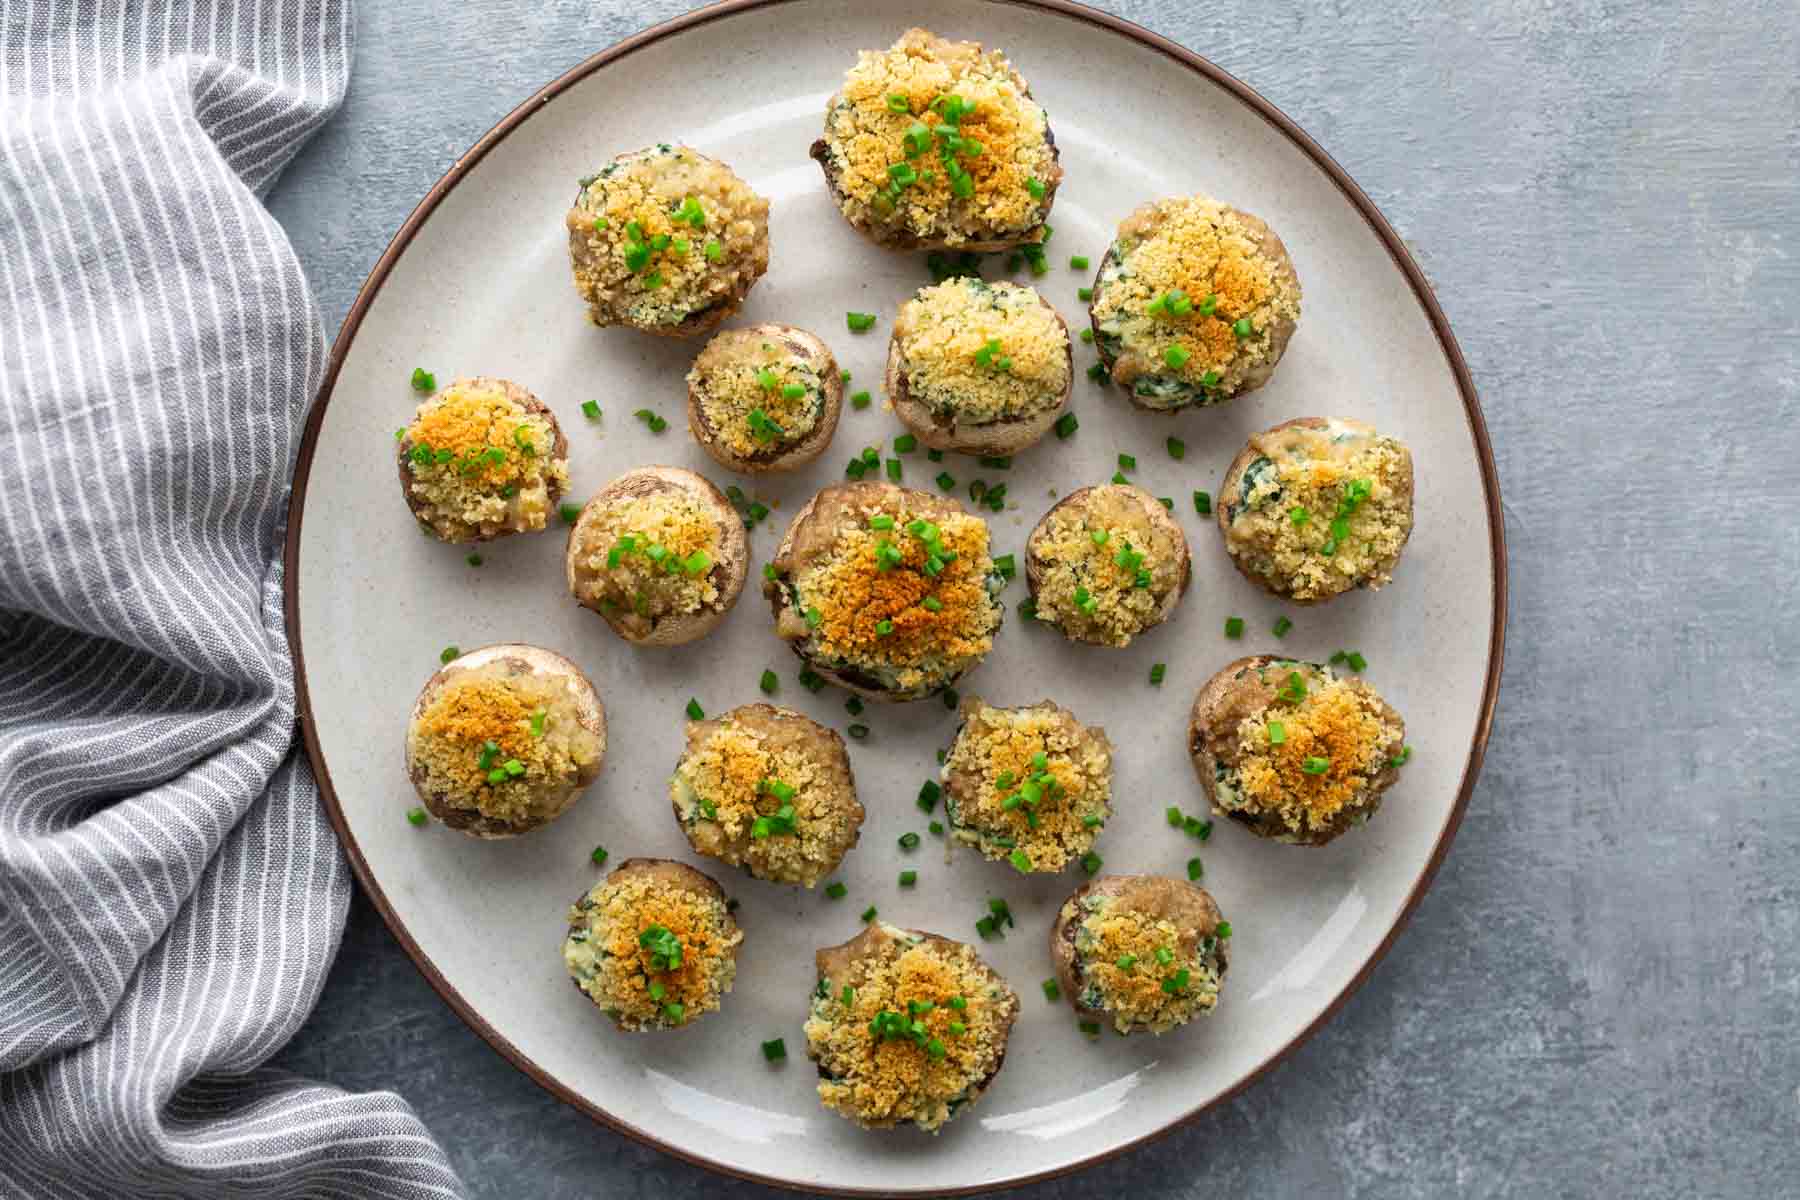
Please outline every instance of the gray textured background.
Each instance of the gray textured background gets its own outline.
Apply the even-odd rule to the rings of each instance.
[[[1021,1196],[1378,1195],[1778,1196],[1800,1194],[1800,606],[1794,513],[1800,499],[1800,19],[1791,0],[1631,4],[1610,0],[1401,0],[1388,4],[1133,0],[1107,6],[1199,50],[1260,90],[1319,140],[1365,188],[1412,245],[1450,316],[1480,388],[1500,467],[1510,548],[1512,622],[1502,700],[1485,770],[1449,862],[1391,954],[1330,1026],[1249,1092],[1147,1150]],[[360,6],[357,65],[346,109],[290,169],[273,197],[334,329],[378,254],[416,200],[510,105],[587,54],[689,6],[675,0],[590,5],[569,0],[370,0]],[[761,1197],[609,1133],[555,1102],[468,1031],[436,997],[360,897],[324,1002],[277,1063],[357,1089],[396,1088],[410,1098],[480,1197]]]

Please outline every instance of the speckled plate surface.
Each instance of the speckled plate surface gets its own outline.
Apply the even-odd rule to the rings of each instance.
[[[793,0],[708,8],[607,50],[531,98],[472,149],[428,195],[378,264],[345,323],[300,455],[287,555],[288,620],[300,665],[305,742],[355,869],[398,936],[448,1002],[521,1069],[594,1116],[686,1158],[743,1176],[813,1189],[934,1194],[991,1188],[1069,1170],[1164,1131],[1249,1082],[1325,1020],[1379,959],[1446,851],[1479,766],[1499,677],[1505,589],[1499,497],[1478,406],[1446,323],[1393,232],[1335,165],[1265,101],[1192,54],[1106,16],[1062,4],[935,2],[849,6],[830,0]],[[955,723],[939,701],[869,709],[870,737],[850,750],[869,819],[842,872],[847,898],[775,887],[693,858],[665,795],[690,695],[712,713],[755,700],[764,667],[780,674],[779,701],[843,730],[843,693],[808,694],[754,587],[711,638],[673,651],[631,649],[565,595],[560,530],[484,546],[485,566],[418,534],[394,483],[392,430],[411,413],[410,370],[497,375],[523,382],[556,411],[570,435],[576,500],[634,464],[674,463],[732,483],[685,435],[682,376],[699,345],[589,327],[570,282],[562,217],[577,180],[617,151],[676,139],[723,158],[771,200],[772,267],[734,323],[776,319],[820,332],[861,387],[877,388],[895,306],[929,278],[922,257],[878,251],[839,219],[807,154],[828,97],[858,48],[887,46],[909,23],[1006,48],[1049,112],[1067,174],[1055,207],[1050,274],[1032,281],[1079,326],[1073,253],[1099,261],[1116,221],[1147,197],[1202,190],[1264,216],[1287,242],[1306,290],[1301,326],[1271,386],[1220,410],[1154,417],[1079,378],[1079,433],[1020,455],[1006,476],[1015,506],[991,519],[996,552],[1016,552],[1054,495],[1110,477],[1119,451],[1137,455],[1136,481],[1176,503],[1194,552],[1195,584],[1173,619],[1121,653],[1076,645],[1010,617],[989,660],[960,685],[999,704],[1058,698],[1117,743],[1116,812],[1098,845],[1108,871],[1181,873],[1195,852],[1234,932],[1232,968],[1216,1015],[1162,1038],[1084,1040],[1068,1007],[1043,1000],[1048,922],[1081,873],[1027,878],[964,851],[947,865],[936,839],[905,855],[895,839],[925,824],[913,801]],[[867,904],[894,922],[977,942],[973,924],[996,894],[1011,902],[1018,928],[980,949],[1025,1001],[1004,1071],[978,1106],[939,1135],[864,1132],[818,1106],[801,1036],[816,947],[851,937]],[[1201,807],[1182,736],[1195,688],[1230,658],[1277,648],[1267,630],[1284,610],[1295,622],[1280,649],[1303,658],[1360,649],[1371,681],[1405,714],[1415,755],[1376,820],[1321,851],[1266,844],[1225,823],[1204,848],[1165,825],[1165,806]],[[414,800],[400,765],[407,710],[444,648],[516,639],[557,649],[585,668],[607,704],[611,747],[600,782],[557,824],[518,840],[484,843],[405,821]],[[1212,521],[1194,515],[1191,491],[1217,492],[1223,469],[1251,432],[1308,413],[1361,417],[1409,442],[1418,468],[1418,526],[1391,587],[1307,610],[1282,609],[1232,570]],[[595,881],[592,847],[697,862],[742,901],[740,975],[723,1011],[674,1036],[620,1035],[568,983],[558,954],[566,905]],[[861,446],[887,443],[901,428],[879,405],[845,415],[835,445],[813,469],[749,488],[777,509],[750,541],[760,567],[792,513]],[[846,333],[847,309],[881,314],[873,334]],[[909,455],[906,482],[927,487],[940,467]],[[757,1043],[785,1036],[789,1060],[768,1066]],[[629,416],[643,406],[670,420],[660,437]],[[1002,476],[951,456],[958,481]],[[1248,621],[1242,642],[1222,636],[1229,615]],[[1186,441],[1185,462],[1164,453],[1168,434]],[[903,865],[919,870],[918,888],[896,886]],[[1146,682],[1152,662],[1169,664],[1160,689]],[[594,425],[579,410],[590,398],[606,411]]]

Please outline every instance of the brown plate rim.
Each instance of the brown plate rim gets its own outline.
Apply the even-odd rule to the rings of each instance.
[[[616,1117],[559,1083],[476,1012],[416,943],[391,906],[348,827],[318,741],[307,683],[298,602],[299,551],[309,473],[328,401],[363,317],[411,240],[450,190],[490,151],[544,103],[601,68],[637,50],[708,23],[754,9],[775,7],[791,0],[721,0],[630,36],[572,67],[512,110],[459,158],[411,212],[376,263],[351,306],[334,341],[321,387],[304,426],[294,474],[283,558],[285,625],[294,660],[298,718],[303,742],[330,819],[356,875],[386,924],[430,985],[470,1028],[545,1090],[604,1125],[684,1161],[738,1179],[798,1191],[820,1191],[793,1180],[747,1171],[681,1149]],[[1493,586],[1488,666],[1477,725],[1451,816],[1390,930],[1357,973],[1312,1022],[1226,1091],[1145,1135],[1056,1168],[1007,1180],[930,1191],[934,1196],[962,1196],[1042,1182],[1095,1166],[1163,1137],[1239,1093],[1282,1062],[1335,1015],[1384,958],[1433,881],[1459,829],[1483,761],[1492,726],[1503,665],[1507,609],[1507,569],[1504,522],[1495,460],[1474,383],[1447,319],[1428,282],[1397,233],[1347,172],[1277,107],[1239,79],[1189,49],[1123,18],[1068,0],[988,0],[993,3],[1041,9],[1131,39],[1170,58],[1226,90],[1282,134],[1324,171],[1366,221],[1407,279],[1426,314],[1456,380],[1478,456],[1488,516]],[[914,1195],[872,1188],[825,1189],[829,1194],[849,1196]]]

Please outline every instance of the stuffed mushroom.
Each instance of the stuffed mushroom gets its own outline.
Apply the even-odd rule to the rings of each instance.
[[[1228,664],[1199,690],[1192,710],[1188,743],[1198,779],[1214,811],[1263,837],[1290,844],[1322,845],[1373,817],[1407,757],[1403,718],[1371,687],[1360,679],[1339,676],[1331,666],[1255,655]]]
[[[824,136],[813,143],[810,155],[820,163],[831,196],[852,226],[885,248],[903,250],[954,248],[981,252],[1041,241],[1062,173],[1046,114],[1004,54],[972,42],[952,42],[915,27],[885,51],[863,51],[827,107]]]
[[[1272,594],[1301,604],[1319,603],[1356,588],[1378,590],[1389,582],[1413,527],[1413,468],[1409,450],[1399,440],[1352,419],[1309,417],[1288,421],[1253,436],[1228,468],[1214,511],[1232,561],[1245,576]]]
[[[989,859],[1008,861],[1019,871],[1055,873],[1078,861],[1098,867],[1098,859],[1089,857],[1096,839],[1111,811],[1112,747],[1104,729],[1084,727],[1069,711],[1049,701],[1012,709],[994,707],[974,696],[961,700],[961,724],[941,770],[946,817],[953,840],[976,847]]]
[[[1134,637],[1168,619],[1186,591],[1191,578],[1191,561],[1184,533],[1159,500],[1139,488],[1125,484],[1108,484],[1078,489],[1054,505],[1028,536],[1026,547],[1027,576],[1037,619],[1055,626],[1070,640],[1112,647],[1127,647]]]
[[[795,516],[765,574],[764,591],[773,608],[777,632],[818,674],[867,698],[891,701],[915,700],[944,689],[979,663],[991,649],[1004,615],[998,596],[1004,581],[992,562],[987,523],[965,512],[957,502],[886,483],[860,482],[824,488]]]
[[[397,450],[399,475],[405,499],[422,528],[446,543],[467,543],[544,529],[569,483],[568,445],[554,414],[524,387],[501,378],[460,378],[418,406],[413,421],[400,431]]]
[[[1299,280],[1283,243],[1263,220],[1203,195],[1158,200],[1141,206],[1120,223],[1116,239],[1103,257],[1092,292],[1090,318],[1103,368],[1138,407],[1159,412],[1219,404],[1267,383],[1296,328],[1302,298]]]
[[[789,325],[763,324],[720,332],[707,343],[687,376],[689,428],[698,444],[719,464],[731,470],[749,473],[792,471],[813,461],[831,442],[841,412],[842,380],[832,352],[817,336]]]
[[[744,937],[717,882],[691,867],[673,860],[636,858],[622,862],[571,907],[561,955],[575,985],[623,1031],[640,1032],[682,1028],[720,1007],[736,976],[736,954]]]
[[[1186,881],[1152,875],[1101,876],[1079,887],[1062,906],[1050,932],[1050,952],[1060,987],[1082,1019],[1109,1022],[1120,1035],[1146,1031],[1159,1035],[1214,1010],[1226,972],[1231,929],[1208,891]]]
[[[759,703],[735,709],[717,718],[688,723],[685,750],[670,780],[670,796],[677,820],[696,852],[745,869],[756,879],[811,887],[836,868],[849,848],[856,844],[864,817],[844,743],[839,734],[796,712]]]
[[[577,601],[601,615],[617,635],[636,644],[662,646],[686,643],[709,633],[735,604],[747,571],[748,546],[743,523],[726,496],[702,476],[677,467],[651,466],[628,471],[601,490],[585,506],[570,533],[566,559],[567,584]]]
[[[844,944],[816,952],[818,977],[805,1027],[808,1055],[819,1067],[817,1091],[823,1105],[871,1130],[910,1124],[934,1133],[978,1099],[1000,1071],[1019,1004],[1017,994],[966,943],[878,922]]]
[[[574,664],[559,654],[527,644],[499,644],[472,651],[448,662],[426,683],[413,706],[405,744],[406,771],[426,810],[452,828],[480,838],[503,838],[527,832],[558,818],[599,775],[606,748],[605,712],[593,686]]]
[[[901,307],[891,340],[885,383],[897,417],[928,447],[971,454],[1005,456],[1033,445],[1054,425],[1070,399],[1073,375],[1068,329],[1060,316],[1034,289],[1006,282],[989,282],[963,275],[921,290]]]
[[[566,219],[574,281],[595,326],[622,325],[661,336],[690,337],[709,331],[737,310],[769,264],[768,203],[723,163],[685,146],[663,144],[616,156],[597,173],[584,179]]]

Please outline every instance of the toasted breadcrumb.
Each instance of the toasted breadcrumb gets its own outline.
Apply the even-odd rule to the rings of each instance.
[[[965,426],[1029,419],[1061,404],[1070,378],[1069,340],[1061,321],[1033,289],[1002,281],[990,283],[977,278],[958,277],[921,290],[902,307],[894,329],[910,395],[939,415]]]
[[[1061,174],[1049,136],[1047,117],[1001,51],[984,51],[978,43],[949,41],[914,27],[886,51],[863,51],[827,110],[824,140],[844,212],[855,225],[949,245],[1013,235],[1033,241],[1049,209],[1048,196]],[[971,182],[970,196],[958,197],[939,157],[945,133],[976,139],[982,153],[955,156]],[[951,95],[972,107],[952,126],[934,103]],[[911,165],[920,177],[893,196],[891,166]],[[923,149],[908,146],[907,132],[918,124],[930,131]],[[890,106],[889,97],[904,97],[906,111]]]
[[[554,423],[526,389],[504,380],[477,377],[457,380],[418,407],[413,421],[403,432],[399,447],[407,487],[420,520],[446,541],[461,542],[544,528],[553,505],[569,484],[568,460],[555,455],[557,437]]]
[[[819,1064],[818,1095],[825,1106],[869,1128],[888,1128],[908,1121],[932,1133],[974,1100],[999,1066],[1018,1007],[1018,996],[965,944],[928,938],[884,923],[844,970],[820,980],[805,1027],[809,1056]],[[871,1025],[881,1013],[901,1014],[919,1026],[911,1036],[881,1037]],[[930,1048],[933,1041],[943,1049],[937,1057]],[[952,1032],[953,1021],[964,1031]]]
[[[962,701],[963,722],[943,767],[947,811],[956,839],[977,846],[989,859],[1006,860],[1017,851],[1027,855],[1033,871],[1058,872],[1090,851],[1111,809],[1111,745],[1103,730],[1089,730],[1052,703],[1003,710],[970,696]],[[1039,753],[1045,756],[1041,769],[1034,761]],[[1020,797],[1008,808],[1007,800]]]
[[[1374,591],[1387,584],[1413,526],[1411,457],[1403,443],[1358,422],[1330,418],[1322,428],[1295,424],[1255,434],[1248,443],[1255,455],[1220,497],[1226,514],[1226,548],[1248,572],[1263,579],[1273,591],[1302,600],[1323,599],[1360,586]],[[1338,531],[1331,527],[1348,502],[1352,507]]]
[[[639,1031],[678,1027],[718,1008],[735,981],[735,953],[743,937],[724,900],[699,887],[681,885],[670,873],[655,866],[636,868],[623,865],[568,910],[569,933],[563,947],[564,962],[578,986],[624,1030]],[[680,942],[682,960],[678,967],[660,968],[652,961],[655,948],[639,940],[655,926],[667,930]]]
[[[662,145],[616,158],[586,181],[567,217],[574,280],[596,326],[620,324],[649,329],[672,327],[705,310],[741,296],[765,272],[768,263],[767,202],[722,163],[685,146]],[[698,205],[699,220],[678,219],[691,199]],[[635,268],[629,260],[634,243],[649,252]],[[650,250],[652,241],[667,238],[667,245]],[[717,242],[717,250],[709,255],[708,242]]]

